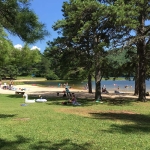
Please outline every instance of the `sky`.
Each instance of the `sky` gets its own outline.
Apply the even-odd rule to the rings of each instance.
[[[40,41],[37,42],[30,46],[31,49],[37,48],[42,52],[40,53],[44,52],[45,49],[47,45],[46,43],[47,41],[51,41],[58,36],[57,32],[52,29],[52,25],[54,25],[54,24],[57,20],[61,20],[63,18],[61,9],[62,9],[63,2],[68,0],[31,0],[31,4],[30,7],[35,13],[38,17],[40,22],[44,23],[46,26],[46,28],[50,34],[51,35],[47,37],[46,36],[44,40]],[[24,45],[24,43],[19,37],[11,35],[8,35],[10,39],[15,47],[19,47]]]

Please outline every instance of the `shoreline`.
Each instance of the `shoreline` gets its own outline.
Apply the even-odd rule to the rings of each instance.
[[[17,90],[21,89],[21,88],[25,89],[25,93],[27,93],[29,95],[33,95],[37,96],[40,95],[44,97],[44,96],[47,97],[63,97],[63,91],[65,91],[65,88],[57,87],[42,87],[34,85],[17,85],[13,86],[18,89]],[[129,100],[129,98],[133,99],[133,98],[135,99],[139,97],[137,96],[132,95],[135,93],[131,92],[126,92],[117,94],[116,95],[112,89],[108,94],[106,94],[102,93],[102,97],[105,98],[109,98],[113,99],[118,98],[116,99],[121,98],[119,99],[124,98],[128,98]],[[92,92],[94,93],[88,93],[88,91],[87,90],[83,90],[74,88],[71,88],[70,91],[71,93],[75,93],[76,97],[79,98],[93,99],[94,100],[95,95],[95,91]],[[0,94],[15,94],[15,90],[11,90],[5,89],[7,90],[1,89],[0,90]],[[150,96],[145,97],[148,99],[150,99]],[[59,92],[59,95],[56,94]]]

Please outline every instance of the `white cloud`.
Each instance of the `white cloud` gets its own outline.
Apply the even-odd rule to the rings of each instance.
[[[18,44],[14,45],[14,47],[21,50],[23,46],[21,44]],[[40,52],[40,48],[36,46],[32,46],[31,49],[32,50],[38,49]]]
[[[36,46],[32,46],[31,50],[33,50],[38,49],[40,52],[40,48]]]
[[[14,47],[18,49],[22,49],[22,45],[18,44],[14,45]]]

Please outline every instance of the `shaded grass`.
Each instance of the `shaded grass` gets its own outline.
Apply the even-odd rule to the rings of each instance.
[[[111,105],[107,98],[103,103],[96,103],[94,100],[80,99],[77,100],[83,105],[74,107],[71,105],[62,105],[62,102],[68,100],[60,97],[54,98],[48,98],[48,103],[41,103],[27,104],[25,107],[20,105],[25,102],[21,95],[0,95],[0,136],[0,149],[8,150],[11,149],[20,150],[24,149],[39,150],[59,150],[57,149],[66,150],[119,150],[123,149],[132,150],[149,149],[150,145],[149,141],[150,135],[149,136],[150,128],[150,114],[149,112],[150,102],[143,103],[141,102],[130,101],[128,100],[121,104],[111,103]],[[31,99],[37,97],[29,95]]]

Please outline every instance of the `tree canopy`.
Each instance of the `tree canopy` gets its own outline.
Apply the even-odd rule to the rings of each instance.
[[[37,17],[33,10],[30,9],[30,0],[0,0],[0,18],[1,20],[0,25],[14,35],[15,35],[19,36],[22,40],[28,43],[34,43],[35,41],[44,39],[44,37],[48,35],[48,33],[46,29],[44,24],[39,22]]]

